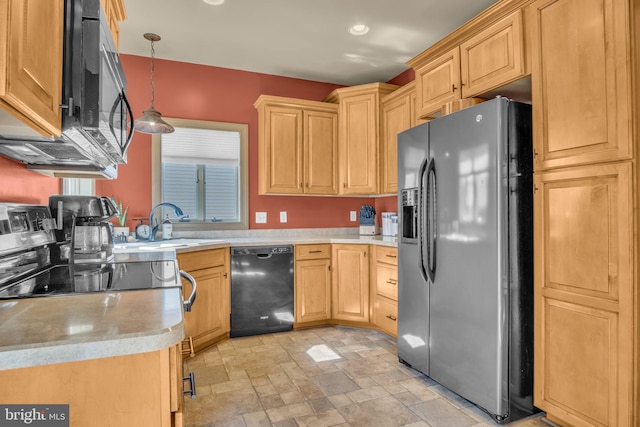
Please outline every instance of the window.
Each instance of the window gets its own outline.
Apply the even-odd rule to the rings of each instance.
[[[184,213],[189,216],[189,222],[174,223],[176,229],[185,230],[208,229],[248,229],[247,201],[248,187],[247,153],[248,149],[248,125],[178,119],[164,119],[175,127],[175,133],[153,135],[153,203],[170,202],[180,207]],[[166,209],[161,215],[176,216],[172,209]]]
[[[62,178],[62,195],[78,195],[95,196],[95,179],[87,178]]]

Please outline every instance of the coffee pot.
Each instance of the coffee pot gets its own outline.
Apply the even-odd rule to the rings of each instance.
[[[117,208],[111,199],[107,197],[52,195],[49,199],[49,208],[57,223],[56,236],[58,250],[54,254],[59,262],[85,262],[106,261],[113,257],[113,248],[112,225],[107,221],[117,215]]]

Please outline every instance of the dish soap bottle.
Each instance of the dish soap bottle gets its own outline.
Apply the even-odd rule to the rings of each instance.
[[[173,227],[168,215],[168,213],[162,223],[161,230],[162,228],[162,239],[171,239],[173,235]]]

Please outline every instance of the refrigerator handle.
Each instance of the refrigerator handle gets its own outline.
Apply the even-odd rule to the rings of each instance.
[[[426,184],[427,190],[427,235],[428,239],[427,250],[427,263],[426,274],[430,282],[434,283],[437,262],[436,264],[437,217],[437,186],[435,166],[435,162],[433,158],[428,163],[425,173],[427,180]]]
[[[422,162],[418,170],[418,198],[417,213],[418,221],[417,228],[419,252],[419,259],[420,273],[425,282],[429,282],[427,270],[425,266],[424,247],[424,240],[425,234],[423,228],[424,224],[425,212],[426,212],[424,204],[425,196],[425,190],[427,190],[424,179],[428,165],[432,162],[432,159],[425,158]]]

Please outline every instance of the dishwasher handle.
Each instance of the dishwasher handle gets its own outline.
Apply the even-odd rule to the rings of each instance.
[[[272,257],[272,254],[270,253],[260,253],[256,254],[256,257],[260,259],[268,259]]]
[[[194,304],[196,298],[196,294],[197,286],[195,279],[189,274],[183,270],[180,270],[179,273],[181,277],[188,281],[191,285],[192,289],[191,293],[187,299],[183,301],[184,312],[190,312],[193,304]]]

